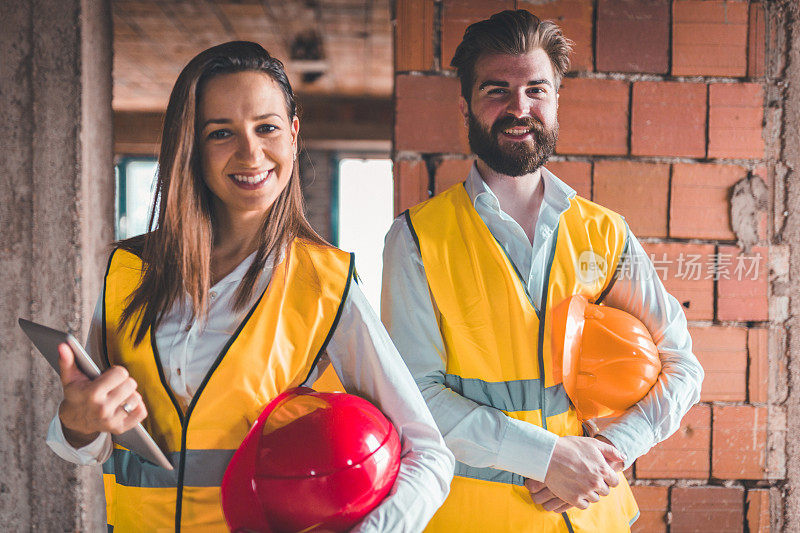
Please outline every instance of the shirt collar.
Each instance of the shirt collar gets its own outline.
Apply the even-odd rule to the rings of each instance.
[[[570,204],[570,199],[576,195],[576,191],[557,177],[543,166],[540,174],[544,185],[543,207],[547,206],[559,213],[566,211]],[[474,206],[480,197],[484,197],[487,204],[493,210],[500,211],[499,200],[482,178],[474,162],[465,183],[465,187]]]
[[[239,283],[244,277],[255,258],[256,252],[253,252],[248,256],[227,275],[222,279],[218,281],[215,287],[219,287],[233,283]],[[264,269],[272,269],[275,263],[274,254],[269,254],[265,260]],[[281,250],[279,256],[279,261],[283,259],[284,250]]]

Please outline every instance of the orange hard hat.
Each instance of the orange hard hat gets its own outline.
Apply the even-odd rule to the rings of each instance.
[[[583,295],[574,295],[561,302],[552,312],[552,336],[553,372],[556,383],[562,382],[568,396],[576,409],[580,420],[618,416],[645,396],[655,383],[661,370],[661,364],[657,348],[650,334],[642,322],[630,314],[614,308],[592,304]]]
[[[296,532],[311,530],[342,531],[349,530],[382,501],[393,485],[400,467],[400,440],[394,427],[376,407],[364,399],[346,393],[321,393],[305,387],[291,389],[274,398],[265,408],[228,465],[221,486],[222,508],[230,531],[255,531],[263,533]]]

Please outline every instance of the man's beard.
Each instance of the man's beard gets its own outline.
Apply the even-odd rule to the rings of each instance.
[[[558,123],[552,129],[548,129],[541,123],[529,117],[518,119],[512,116],[508,116],[497,120],[488,132],[470,111],[468,117],[469,141],[471,150],[493,170],[501,174],[516,177],[531,173],[545,164],[554,151],[558,136]],[[501,147],[498,139],[503,130],[515,127],[523,127],[529,129],[532,136],[532,141],[510,141]]]

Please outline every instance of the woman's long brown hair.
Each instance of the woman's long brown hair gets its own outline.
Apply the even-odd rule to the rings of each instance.
[[[179,75],[171,94],[165,116],[158,166],[156,191],[149,222],[149,233],[118,242],[118,246],[140,256],[144,267],[141,282],[129,298],[121,316],[120,331],[133,319],[135,326],[134,344],[140,344],[150,328],[156,328],[167,311],[177,302],[184,304],[189,297],[193,319],[205,318],[208,306],[208,294],[211,284],[211,258],[214,218],[212,194],[203,180],[199,142],[198,104],[206,82],[216,75],[247,71],[263,72],[275,81],[283,92],[290,121],[298,114],[295,97],[281,62],[255,42],[233,41],[207,49],[192,59]],[[295,237],[323,245],[328,245],[311,227],[304,215],[298,166],[295,162],[289,182],[267,212],[259,234],[255,257],[235,293],[233,310],[241,310],[251,301],[257,280],[270,254],[276,254]]]

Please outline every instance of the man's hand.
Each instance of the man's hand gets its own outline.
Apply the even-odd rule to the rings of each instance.
[[[526,479],[524,486],[529,490],[533,502],[542,506],[545,510],[560,513],[572,508],[573,506],[554,495],[544,482],[537,481],[530,479]]]
[[[543,507],[545,510],[560,513],[564,512],[573,507],[573,506],[555,495],[547,486],[544,482],[537,481],[532,479],[525,479],[525,486],[529,491],[533,502]],[[615,471],[620,471],[624,466],[624,462],[619,458],[614,458],[608,465]],[[609,445],[614,446],[605,436],[598,435],[593,437]],[[607,461],[608,463],[608,457],[605,455]]]
[[[541,498],[556,510],[563,507],[564,503],[584,510],[592,503],[599,501],[600,497],[608,495],[611,487],[617,486],[619,481],[616,472],[623,469],[624,458],[614,446],[591,437],[566,436],[557,439],[544,483],[550,492],[541,494]],[[554,497],[564,502],[552,501]]]

